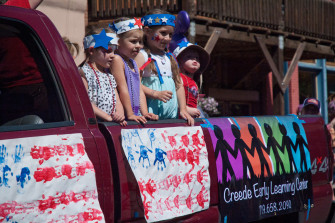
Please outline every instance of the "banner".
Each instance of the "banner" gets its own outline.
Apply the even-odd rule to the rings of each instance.
[[[276,117],[267,117],[216,118],[206,120],[206,124],[201,126],[209,128],[215,153],[219,186],[220,211],[223,222],[245,222],[258,220],[264,218],[302,210],[304,206],[309,207],[313,203],[311,173],[311,164],[306,135],[300,120],[296,116]]]
[[[69,135],[51,135],[38,137],[20,138],[5,140],[0,140],[0,222],[104,222],[104,217],[99,204],[98,199],[94,168],[85,151],[85,147],[81,134],[71,134]]]
[[[148,222],[158,221],[170,219],[189,214],[209,208],[210,190],[210,178],[208,168],[208,156],[203,134],[201,127],[176,127],[174,128],[161,128],[157,129],[153,128],[141,129],[122,129],[121,132],[123,149],[132,170],[138,183],[144,208],[145,217]]]

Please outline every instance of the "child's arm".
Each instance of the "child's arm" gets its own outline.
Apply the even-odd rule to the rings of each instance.
[[[115,113],[112,114],[112,117],[115,122],[119,122],[121,124],[119,125],[126,126],[127,124],[126,120],[125,122],[124,110],[118,94],[117,90],[115,90],[116,98],[116,109]]]
[[[194,118],[198,118],[199,117],[201,113],[200,112],[197,108],[193,108],[193,107],[186,106],[186,109],[189,114]]]
[[[154,120],[158,120],[159,119],[158,115],[152,113],[148,113],[147,104],[145,95],[143,91],[143,85],[141,85],[140,90],[140,103],[141,107],[140,105],[141,114],[147,118],[148,119]]]
[[[150,88],[142,84],[143,91],[146,97],[151,97],[149,98],[160,100],[164,102],[165,103],[172,98],[172,91],[157,91],[153,90]],[[146,62],[144,57],[142,53],[140,53],[136,56],[135,61],[139,68],[143,66],[145,62]]]
[[[119,92],[119,94],[120,100],[125,110],[126,115],[128,120],[132,120],[138,122],[146,123],[147,121],[144,116],[136,116],[133,111],[131,105],[131,103],[129,95],[127,83],[125,77],[125,71],[124,64],[121,57],[117,55],[116,54],[114,58],[112,61],[111,69],[111,73],[113,74],[115,79],[117,83],[117,88]]]
[[[95,115],[103,120],[108,121],[113,121],[113,118],[105,112],[100,109],[92,102],[91,102],[93,109]],[[82,79],[86,89],[87,92],[88,90],[88,84],[86,78],[85,79],[84,74],[82,70],[79,71],[82,77]]]
[[[180,111],[180,115],[183,119],[187,120],[188,124],[192,126],[194,125],[194,120],[189,114],[187,111],[186,106],[185,92],[184,88],[182,84],[179,84],[179,86],[176,86],[176,91],[178,102],[179,107]]]

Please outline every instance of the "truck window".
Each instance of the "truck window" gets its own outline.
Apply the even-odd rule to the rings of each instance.
[[[65,121],[67,116],[64,102],[60,96],[60,88],[56,86],[57,82],[56,77],[53,73],[53,67],[48,61],[48,56],[43,46],[39,41],[35,33],[26,25],[21,22],[12,20],[0,19],[0,40],[2,44],[0,46],[0,126],[31,125]]]

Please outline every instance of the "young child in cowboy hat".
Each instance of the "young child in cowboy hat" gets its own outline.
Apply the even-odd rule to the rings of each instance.
[[[205,71],[209,63],[210,57],[208,53],[200,46],[191,43],[184,39],[180,40],[173,52],[178,62],[181,71],[180,75],[182,79],[185,92],[186,99],[187,111],[192,117],[196,118],[200,116],[200,112],[197,108],[197,103],[199,92],[199,90],[195,80],[199,78],[200,74]]]

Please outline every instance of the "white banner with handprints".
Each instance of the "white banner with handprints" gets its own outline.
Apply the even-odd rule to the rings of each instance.
[[[81,134],[72,134],[68,135],[51,135],[38,137],[20,138],[5,140],[0,140],[0,222],[104,222],[104,218],[98,201],[94,167],[86,154],[83,139]]]
[[[175,127],[171,128],[123,129],[121,130],[122,140],[122,146],[139,186],[143,203],[146,220],[150,222],[170,219],[189,214],[209,208],[210,190],[210,178],[208,168],[209,167],[207,150],[203,134],[201,127]]]

